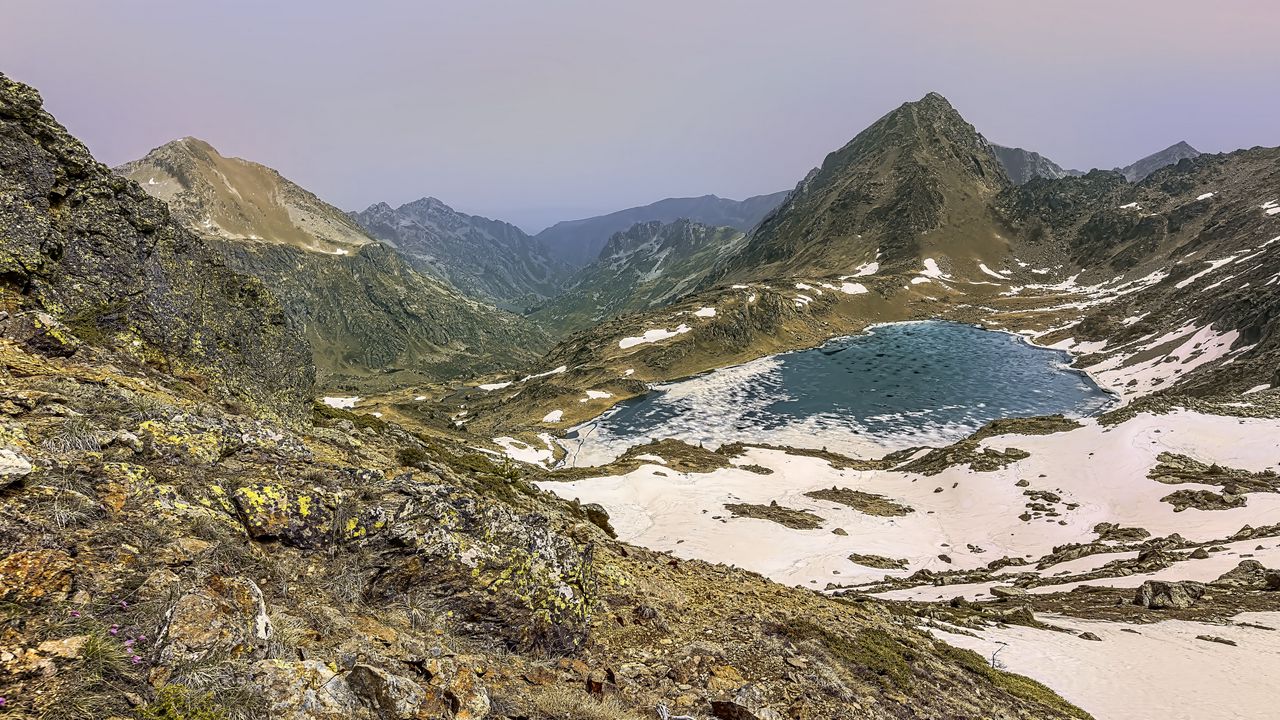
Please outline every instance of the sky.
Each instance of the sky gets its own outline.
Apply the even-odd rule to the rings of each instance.
[[[1035,0],[766,0],[564,0],[342,1],[5,0],[0,10],[0,71],[39,89],[49,110],[107,164],[119,165],[179,136],[201,137],[224,153],[265,163],[344,210],[434,196],[463,211],[504,219],[534,231],[557,220],[595,215],[668,197],[714,194],[735,199],[790,188],[824,157],[895,106],[937,90],[991,141],[1035,149],[1067,168],[1116,167],[1184,139],[1205,153],[1280,143],[1280,3],[1273,0]]]

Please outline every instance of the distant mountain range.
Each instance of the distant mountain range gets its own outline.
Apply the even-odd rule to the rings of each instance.
[[[636,224],[627,230],[611,236],[596,261],[580,270],[564,292],[532,313],[531,317],[546,326],[563,332],[581,329],[623,313],[657,307],[695,289],[704,276],[722,259],[740,248],[745,239],[745,232],[731,227],[714,227],[684,219],[668,223],[655,220]]]
[[[265,166],[242,159],[223,157],[209,144],[191,137],[167,144],[116,170],[151,194],[166,201],[175,219],[207,240],[232,268],[265,281],[310,340],[320,383],[328,387],[357,386],[367,388],[425,383],[483,372],[533,359],[548,343],[545,333],[531,322],[466,296],[446,283],[412,269],[413,254],[404,257],[371,238],[351,217]]]
[[[668,223],[681,219],[687,219],[709,226],[723,226],[748,231],[783,201],[788,192],[784,191],[765,195],[755,196],[739,201],[708,195],[699,197],[669,198],[644,206],[630,208],[601,216],[560,222],[538,233],[535,237],[544,243],[559,260],[573,267],[582,267],[596,260],[604,246],[615,233],[626,231],[637,223],[656,221]]]
[[[570,274],[569,266],[555,257],[543,241],[530,236],[512,224],[457,212],[438,199],[429,197],[393,208],[385,203],[376,203],[363,211],[350,213],[351,217],[371,235],[393,247],[417,270],[441,279],[468,294],[510,310],[520,311],[556,295]]]
[[[1056,163],[1036,152],[1020,148],[991,144],[992,148],[1013,183],[1020,185],[1037,178],[1057,179],[1085,175],[1085,171],[1064,169]],[[1165,149],[1147,156],[1123,168],[1115,168],[1130,182],[1138,182],[1157,170],[1185,159],[1197,157],[1200,153],[1183,140]]]

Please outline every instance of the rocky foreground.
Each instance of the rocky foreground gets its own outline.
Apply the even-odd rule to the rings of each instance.
[[[1052,718],[1088,716],[1034,681],[994,669],[986,658],[933,639],[876,600],[841,600],[772,583],[757,574],[629,546],[611,538],[604,513],[536,491],[515,468],[453,441],[417,434],[368,416],[311,405],[313,369],[304,337],[262,284],[230,271],[202,241],[169,219],[167,207],[103,166],[45,112],[35,91],[0,76],[0,585],[0,715],[17,718],[297,718],[632,718],[677,716],[731,718]]]

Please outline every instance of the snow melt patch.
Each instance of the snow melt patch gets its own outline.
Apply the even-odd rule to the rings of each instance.
[[[1242,393],[1244,395],[1248,395],[1269,390],[1272,386],[1269,384],[1264,384],[1253,387],[1247,390]]]
[[[1141,209],[1137,202],[1132,202],[1118,207],[1120,209]]]
[[[563,410],[556,409],[548,413],[542,418],[542,422],[547,423],[556,423],[560,422],[563,416]]]
[[[693,313],[696,317],[709,318],[716,316],[716,309],[712,307],[703,307]]]
[[[1010,278],[1006,275],[991,269],[983,263],[979,263],[979,268],[983,273],[1001,280],[1009,280]]]
[[[625,475],[538,484],[564,498],[600,503],[609,510],[620,539],[686,558],[736,564],[786,584],[820,588],[833,581],[844,586],[877,581],[886,575],[905,577],[919,570],[977,569],[996,557],[1042,557],[1059,545],[1095,537],[1093,529],[1100,521],[1145,528],[1157,537],[1177,531],[1195,543],[1226,538],[1244,525],[1269,524],[1280,510],[1280,495],[1251,493],[1247,506],[1214,512],[1178,513],[1162,499],[1170,488],[1145,477],[1162,451],[1186,454],[1205,462],[1258,471],[1273,466],[1280,443],[1274,420],[1237,418],[1178,411],[1164,415],[1141,414],[1110,428],[1085,419],[1082,428],[1043,436],[1006,436],[983,441],[993,447],[1017,446],[1031,455],[993,472],[976,472],[960,464],[931,477],[889,470],[841,470],[817,458],[752,447],[736,463],[760,465],[774,471],[766,478],[742,467],[723,468],[709,473],[673,474],[645,466]],[[765,520],[737,518],[722,523],[725,502],[768,504],[776,500],[780,506],[810,510],[826,520],[821,531],[794,530]],[[916,511],[900,518],[869,515],[841,505],[808,497],[805,493],[837,485],[885,496]],[[1028,523],[1019,518],[1026,510],[1020,478],[1063,496],[1061,515]],[[906,569],[889,571],[860,566],[847,559],[854,552],[906,559]],[[928,592],[955,596],[954,588],[929,586]],[[951,565],[936,557],[948,547]],[[830,534],[834,527],[844,528],[846,535]],[[986,552],[965,551],[969,543]]]
[[[537,437],[544,442],[545,448],[539,448],[511,437],[504,437],[494,438],[494,443],[502,447],[507,457],[519,462],[546,467],[554,460],[553,439],[549,434],[541,433]]]
[[[1273,717],[1275,668],[1280,665],[1280,644],[1270,637],[1276,633],[1242,623],[1275,627],[1280,621],[1280,613],[1241,613],[1229,624],[1169,620],[1148,624],[1128,624],[1050,615],[1044,621],[1068,629],[1067,633],[1014,625],[980,630],[977,637],[938,629],[938,636],[953,645],[975,651],[987,659],[995,655],[1006,669],[1038,680],[1096,718],[1159,717],[1175,720],[1219,720]],[[1235,646],[1197,639],[1205,635],[1231,639]],[[1093,632],[1102,642],[1081,640],[1076,633]]]
[[[480,389],[487,392],[492,391],[500,390],[510,386],[512,384],[511,380],[506,382],[492,383],[483,384],[476,386]]]
[[[1174,286],[1178,289],[1183,289],[1205,275],[1235,260],[1237,256],[1233,255],[1219,260],[1209,261],[1205,261],[1209,267],[1181,281]]]
[[[931,258],[926,258],[923,260],[924,270],[920,273],[926,277],[944,279],[949,277],[947,274],[943,273],[935,260]]]
[[[1211,198],[1216,194],[1213,192],[1208,192],[1198,196],[1196,199],[1198,201],[1202,201]]]
[[[530,380],[563,373],[567,371],[567,366],[563,365],[545,372],[527,376],[521,380],[522,383]]]
[[[877,273],[880,267],[879,262],[872,262],[863,264],[858,267],[853,274],[841,277],[840,279],[843,280],[850,278],[863,277],[874,275]]]
[[[657,342],[671,338],[688,332],[692,329],[682,322],[675,330],[670,331],[661,328],[646,330],[642,336],[636,337],[624,337],[619,342],[620,349],[627,349],[639,345]]]
[[[585,390],[586,397],[578,401],[582,403],[585,403],[591,400],[612,398],[612,394],[606,391],[592,390]]]
[[[355,407],[362,398],[357,396],[347,397],[331,396],[327,396],[322,398],[323,403],[333,408],[340,409],[350,409]]]

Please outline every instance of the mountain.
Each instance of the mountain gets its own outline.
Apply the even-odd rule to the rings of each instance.
[[[89,343],[118,352],[139,372],[153,370],[170,374],[218,399],[243,403],[265,417],[296,421],[309,405],[314,375],[308,359],[309,349],[298,327],[287,318],[276,299],[262,282],[229,269],[219,254],[173,219],[164,203],[151,199],[133,182],[112,174],[42,108],[39,93],[0,74],[0,279],[0,291],[4,297],[0,336],[20,341],[39,352],[57,356],[72,355]]]
[[[623,313],[661,306],[694,289],[715,264],[741,246],[746,234],[731,227],[713,227],[684,219],[668,223],[652,221],[637,224],[610,237],[597,260],[579,271],[563,293],[530,314],[546,326],[564,330],[581,329]]]
[[[385,203],[378,203],[361,212],[351,213],[351,217],[372,236],[395,248],[414,269],[436,277],[472,296],[508,309],[519,311],[556,295],[570,273],[569,267],[553,257],[546,245],[511,224],[458,212],[434,198],[424,198],[393,209]]]
[[[548,343],[545,333],[528,321],[470,298],[446,284],[414,270],[398,254],[372,239],[347,215],[262,164],[224,157],[206,143],[188,138],[174,141],[117,170],[121,175],[138,181],[143,189],[168,203],[176,219],[201,236],[236,270],[265,280],[310,339],[322,386],[367,390],[430,382],[508,367],[532,360]]]
[[[730,200],[711,195],[688,198],[669,198],[644,206],[627,209],[601,216],[558,223],[538,233],[535,238],[545,243],[558,258],[573,267],[581,267],[594,261],[612,234],[625,231],[637,223],[653,221],[668,223],[683,218],[710,226],[724,226],[746,231],[753,227],[785,198],[787,193],[783,192],[751,197],[741,201]]]
[[[892,718],[989,716],[1008,720],[1086,718],[1084,713],[1033,680],[999,671],[980,655],[947,644],[873,597],[851,602],[768,581],[756,573],[619,542],[602,507],[559,499],[537,488],[527,466],[496,462],[476,445],[486,440],[436,428],[408,430],[372,414],[309,405],[307,348],[262,283],[227,270],[204,238],[190,233],[133,182],[113,174],[41,109],[37,93],[0,75],[0,308],[0,443],[0,602],[5,603],[0,689],[6,716],[40,718],[279,718],[317,720],[654,717],[654,708],[719,718],[838,717]],[[728,462],[710,451],[687,446],[685,456],[702,463]],[[970,617],[1010,618],[1001,608],[968,610]],[[279,242],[272,245],[292,257],[322,257]],[[395,253],[367,242],[357,252]]]
[[[548,353],[541,366],[569,368],[490,408],[468,396],[470,416],[478,429],[494,418],[541,418],[559,408],[562,427],[571,427],[646,389],[644,385],[681,378],[861,331],[877,323],[942,318],[1022,333],[1042,344],[1081,349],[1077,363],[1138,407],[1168,407],[1168,403],[1213,403],[1216,412],[1228,412],[1242,391],[1280,384],[1280,307],[1275,304],[1280,262],[1280,149],[1262,148],[1184,159],[1133,183],[1118,171],[1094,170],[1084,175],[1010,182],[992,146],[940,96],[933,94],[890,112],[826,159],[742,243],[702,276],[694,290],[672,298],[670,304],[603,321],[565,338]],[[609,402],[577,405],[584,391],[605,385],[612,394]]]
[[[350,219],[311,193],[291,182],[269,167],[242,159],[224,157],[205,141],[188,137],[168,143],[149,152],[144,158],[120,166],[116,172],[139,183],[149,194],[166,202],[174,215],[186,224],[204,234],[234,240],[284,244],[310,251],[344,254],[371,241],[367,234]]]
[[[796,187],[784,202],[756,227],[744,248],[717,271],[716,279],[725,281],[798,276],[822,276],[852,271],[861,264],[877,261],[893,270],[919,266],[922,257],[937,247],[955,257],[999,258],[1008,252],[987,209],[991,198],[1012,184],[990,145],[941,95],[931,93],[918,101],[906,103],[883,117],[829,156]],[[945,236],[933,232],[946,227]]]
[[[1194,158],[1200,155],[1198,151],[1183,140],[1165,149],[1147,156],[1125,167],[1117,169],[1129,182],[1136,182],[1143,179],[1160,168],[1175,164],[1184,159]]]
[[[1053,179],[1084,174],[1080,171],[1067,170],[1040,154],[1036,152],[1017,147],[1008,147],[992,143],[991,146],[997,158],[1014,184],[1020,185],[1036,178],[1044,178]]]

